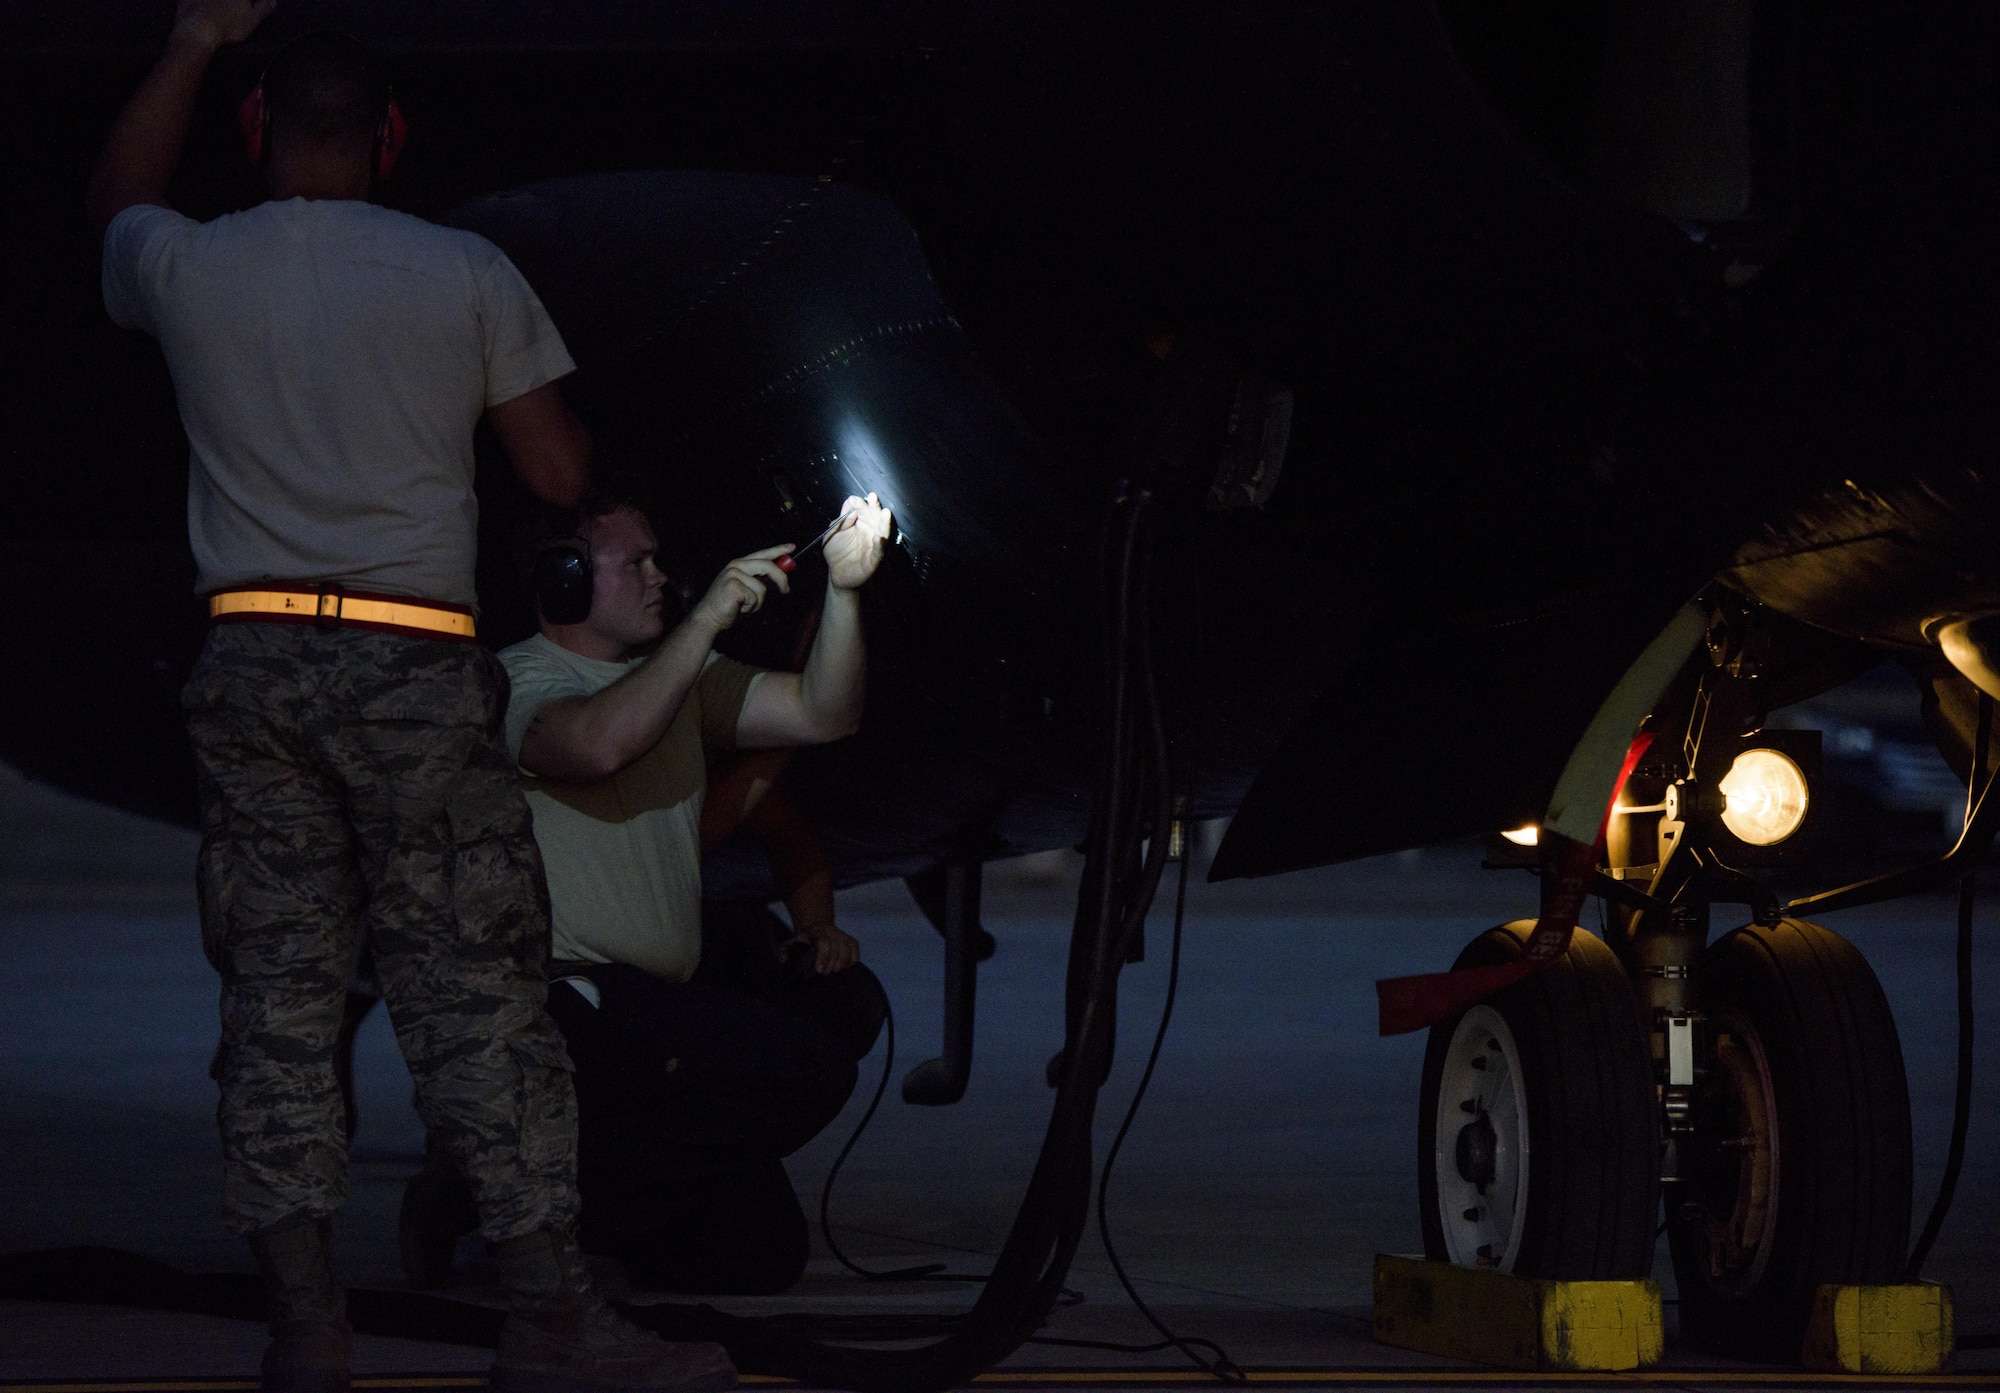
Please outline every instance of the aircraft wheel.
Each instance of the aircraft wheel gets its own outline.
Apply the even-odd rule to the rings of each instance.
[[[1650,1273],[1658,1205],[1658,1145],[1653,1068],[1626,972],[1611,951],[1595,936],[1578,929],[1564,959],[1431,1030],[1424,1067],[1419,1132],[1419,1184],[1426,1254],[1433,1259],[1538,1277],[1581,1279],[1639,1278]],[[1458,957],[1457,968],[1516,959],[1534,921],[1519,921],[1483,933]]]
[[[1669,1188],[1670,1243],[1679,1290],[1682,1334],[1696,1347],[1737,1356],[1795,1359],[1818,1284],[1899,1282],[1907,1248],[1912,1196],[1911,1138],[1907,1084],[1894,1020],[1875,976],[1860,953],[1840,936],[1807,921],[1787,920],[1775,927],[1746,926],[1713,944],[1701,959],[1699,982],[1709,1020],[1713,1062],[1697,1099],[1697,1134],[1685,1155],[1684,1180]]]

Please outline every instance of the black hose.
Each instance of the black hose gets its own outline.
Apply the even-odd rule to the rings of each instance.
[[[1153,664],[1150,605],[1154,525],[1143,511],[1135,526],[1143,531],[1136,582],[1140,601],[1133,636],[1133,665],[1141,697],[1148,738],[1146,752],[1150,759],[1150,828],[1152,834],[1134,894],[1129,898],[1120,936],[1121,951],[1128,958],[1133,939],[1141,932],[1167,865],[1172,820],[1172,780],[1168,737]],[[1136,814],[1132,820],[1135,838],[1139,820]]]
[[[947,1333],[919,1350],[864,1349],[833,1343],[769,1322],[739,1325],[728,1344],[745,1372],[786,1374],[817,1385],[893,1393],[927,1393],[961,1384],[998,1362],[1037,1330],[1064,1293],[1062,1283],[1082,1230],[1089,1200],[1090,1132],[1096,1093],[1089,1068],[1070,1070],[1057,1093],[1047,1133],[1023,1203],[978,1301],[963,1315],[938,1318],[927,1327],[950,1326]],[[1084,1061],[1097,1052],[1097,1013],[1086,1008],[1079,1039]],[[844,1337],[865,1340],[870,1336],[857,1329]],[[815,1333],[832,1333],[831,1323],[819,1325]]]
[[[1134,1307],[1163,1337],[1153,1345],[1121,1347],[1124,1352],[1147,1353],[1174,1348],[1207,1373],[1227,1382],[1247,1382],[1246,1376],[1219,1344],[1202,1337],[1184,1337],[1169,1328],[1138,1293],[1117,1252],[1110,1233],[1108,1214],[1108,1190],[1115,1163],[1149,1088],[1169,1026],[1177,994],[1189,861],[1192,847],[1184,845],[1178,875],[1166,995],[1152,1047],[1137,1087],[1103,1164],[1098,1185],[1097,1204],[1100,1237],[1116,1277]],[[1091,1343],[1084,1347],[1112,1347]]]
[[[830,1200],[840,1171],[878,1110],[894,1071],[895,1029],[892,1007],[884,1000],[885,1056],[881,1075],[870,1103],[851,1131],[823,1181],[819,1212],[822,1237],[829,1251],[844,1268],[866,1280],[880,1282],[986,1282],[992,1274],[953,1272],[942,1261],[883,1271],[864,1268],[850,1258],[835,1239],[830,1221]],[[839,1332],[841,1337],[858,1340],[913,1338],[917,1336],[882,1336],[858,1333],[873,1317],[830,1316],[816,1319],[824,1329]],[[920,1334],[939,1334],[963,1321],[961,1315],[908,1316],[909,1329],[927,1320],[932,1324]],[[1084,1298],[1080,1292],[1065,1289],[1059,1305],[1081,1304]],[[790,1327],[798,1329],[802,1319],[783,1318]],[[841,1322],[856,1322],[851,1330]]]
[[[1047,1132],[1020,1209],[978,1300],[945,1336],[915,1350],[862,1349],[812,1338],[770,1322],[740,1324],[728,1344],[745,1372],[785,1374],[813,1384],[880,1393],[930,1393],[967,1382],[1031,1339],[1064,1294],[1064,1279],[1088,1218],[1093,1170],[1091,1151],[1096,1098],[1111,1055],[1117,984],[1134,886],[1121,858],[1137,845],[1144,813],[1128,755],[1133,722],[1132,697],[1134,622],[1149,606],[1143,553],[1150,538],[1148,494],[1127,489],[1114,502],[1106,548],[1111,592],[1107,597],[1108,755],[1086,863],[1085,885],[1098,891],[1080,904],[1070,957],[1065,1055]]]
[[[1109,1230],[1108,1189],[1117,1159],[1150,1087],[1171,1020],[1177,997],[1189,868],[1193,850],[1191,837],[1182,846],[1178,872],[1165,998],[1147,1062],[1101,1169],[1097,1191],[1097,1208],[1100,1238],[1116,1278],[1134,1307],[1163,1336],[1159,1342],[1138,1345],[1099,1341],[1040,1339],[1038,1343],[1063,1344],[1137,1354],[1176,1349],[1202,1370],[1225,1382],[1245,1382],[1247,1377],[1218,1343],[1202,1337],[1183,1337],[1165,1324],[1138,1292],[1123,1265]],[[1153,723],[1155,771],[1162,789],[1170,788],[1171,770],[1153,665],[1150,626],[1143,626],[1138,652],[1149,717]],[[1187,791],[1182,803],[1183,818],[1191,818],[1198,796],[1198,771],[1205,697],[1198,687],[1187,764]],[[1164,809],[1155,805],[1155,848],[1167,853],[1175,820],[1171,801]],[[1195,605],[1194,640],[1199,674],[1202,615],[1197,581]],[[1157,886],[1157,875],[1145,893],[1145,905],[1149,907]]]
[[[1953,1124],[1946,1162],[1938,1192],[1925,1225],[1910,1254],[1906,1269],[1906,1281],[1917,1282],[1951,1208],[1962,1169],[1969,1129],[1974,1065],[1974,1008],[1972,978],[1972,931],[1976,894],[1976,871],[1969,870],[1960,881],[1956,949],[1957,1004],[1957,1057]],[[1980,694],[1973,757],[1968,782],[1968,817],[1982,788],[1992,782],[1987,770],[1993,706],[1992,697]]]
[[[878,1110],[893,1072],[895,1053],[895,1030],[893,1010],[884,997],[885,1056],[881,1077],[868,1106],[845,1142],[824,1179],[819,1209],[821,1231],[828,1250],[843,1267],[869,1281],[954,1280],[983,1281],[986,1276],[948,1273],[944,1263],[929,1263],[886,1271],[863,1268],[848,1257],[835,1238],[830,1223],[830,1202],[834,1186],[841,1169]]]
[[[1108,510],[1100,557],[1105,648],[1105,755],[1073,930],[1065,988],[1065,1042],[1051,1076],[1056,1092],[1045,1137],[1020,1208],[977,1301],[942,1338],[918,1349],[866,1349],[812,1339],[772,1322],[732,1322],[731,1352],[744,1372],[782,1374],[813,1384],[874,1393],[931,1393],[968,1382],[1028,1341],[1066,1293],[1063,1283],[1088,1219],[1093,1176],[1092,1145],[1096,1102],[1114,1051],[1118,977],[1164,871],[1171,816],[1171,784],[1164,727],[1151,668],[1151,559],[1156,503],[1151,489],[1122,480]],[[1147,447],[1148,429],[1142,428],[1131,458],[1156,474],[1167,456]],[[1174,405],[1175,374],[1167,374],[1149,416],[1164,419]],[[1137,853],[1149,819],[1154,840],[1143,859]]]

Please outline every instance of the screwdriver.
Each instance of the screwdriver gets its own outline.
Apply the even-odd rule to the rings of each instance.
[[[856,514],[846,513],[838,517],[831,523],[816,537],[792,553],[778,557],[775,563],[781,571],[789,573],[795,570],[799,560],[808,552],[825,541]]]

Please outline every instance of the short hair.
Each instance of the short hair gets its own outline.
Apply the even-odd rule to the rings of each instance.
[[[514,562],[519,583],[532,590],[534,562],[539,554],[550,545],[575,539],[580,540],[588,523],[626,508],[650,518],[647,497],[635,481],[613,477],[594,483],[577,506],[566,508],[543,504],[532,505],[521,517],[515,530]]]
[[[275,54],[265,71],[262,84],[272,127],[298,133],[315,142],[373,138],[384,120],[391,97],[390,83],[380,64],[360,43],[342,33],[321,31],[298,38]]]

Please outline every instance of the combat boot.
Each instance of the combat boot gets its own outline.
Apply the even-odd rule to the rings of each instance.
[[[494,1393],[623,1393],[642,1389],[654,1393],[717,1393],[736,1384],[736,1371],[723,1347],[710,1343],[670,1343],[623,1320],[592,1288],[586,1274],[586,1259],[569,1234],[551,1227],[491,1245],[501,1276],[515,1303],[502,1328],[490,1385]]]
[[[351,1332],[346,1317],[345,1291],[335,1281],[331,1259],[330,1220],[301,1216],[250,1236],[248,1242],[264,1280],[267,1322],[273,1339],[262,1359],[263,1393],[349,1393]]]

